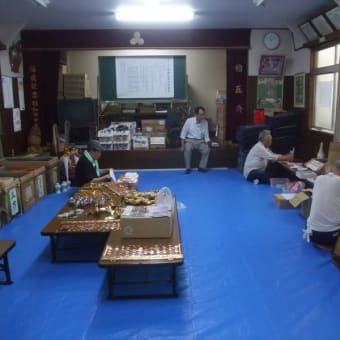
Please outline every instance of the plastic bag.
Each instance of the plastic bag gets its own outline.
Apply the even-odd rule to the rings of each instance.
[[[158,205],[163,205],[167,206],[168,210],[172,210],[173,206],[174,200],[171,190],[167,187],[162,187],[158,192],[155,201],[157,206]]]

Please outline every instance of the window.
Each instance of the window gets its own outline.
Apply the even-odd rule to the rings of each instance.
[[[340,44],[338,44],[327,48],[319,50],[315,52],[315,65],[313,73],[314,88],[313,105],[314,109],[312,123],[312,128],[331,133],[334,133],[337,100],[338,80],[339,68]]]

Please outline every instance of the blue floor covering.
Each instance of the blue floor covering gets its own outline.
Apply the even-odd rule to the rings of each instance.
[[[240,339],[259,340],[318,339],[323,340],[340,339],[338,308],[340,304],[340,271],[331,261],[331,254],[317,249],[302,239],[302,231],[305,221],[298,209],[280,209],[274,205],[272,189],[266,185],[255,185],[244,180],[237,170],[217,169],[204,174],[195,171],[188,175],[181,171],[140,171],[139,191],[169,187],[183,206],[178,212],[185,258],[184,265],[178,268],[178,298],[120,300],[107,300],[106,272],[95,263],[51,263],[49,238],[40,235],[41,230],[65,203],[72,192],[61,194],[50,194],[25,213],[0,230],[0,239],[15,239],[18,243],[9,256],[13,285],[0,287],[0,340],[7,340],[70,340],[145,339]]]

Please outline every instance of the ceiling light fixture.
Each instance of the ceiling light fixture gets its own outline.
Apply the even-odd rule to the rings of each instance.
[[[34,4],[40,7],[42,7],[47,8],[50,3],[50,0],[31,0]]]
[[[253,0],[253,2],[255,5],[255,6],[259,7],[257,6],[261,6],[265,7],[265,0]]]
[[[147,5],[145,6],[123,6],[118,8],[115,13],[115,16],[118,21],[127,22],[159,23],[160,22],[183,22],[192,20],[194,16],[194,12],[193,9],[187,6],[180,6],[158,5]]]

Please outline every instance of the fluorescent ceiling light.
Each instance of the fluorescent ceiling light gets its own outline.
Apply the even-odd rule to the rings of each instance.
[[[253,0],[253,2],[255,5],[256,6],[265,6],[265,0]]]
[[[115,16],[118,21],[129,22],[143,22],[147,23],[164,22],[181,22],[193,20],[194,12],[190,7],[187,6],[151,5],[148,6],[126,6],[120,7],[115,11]]]
[[[50,0],[31,0],[33,3],[41,7],[46,7],[44,8],[48,7],[49,3],[50,5]]]

